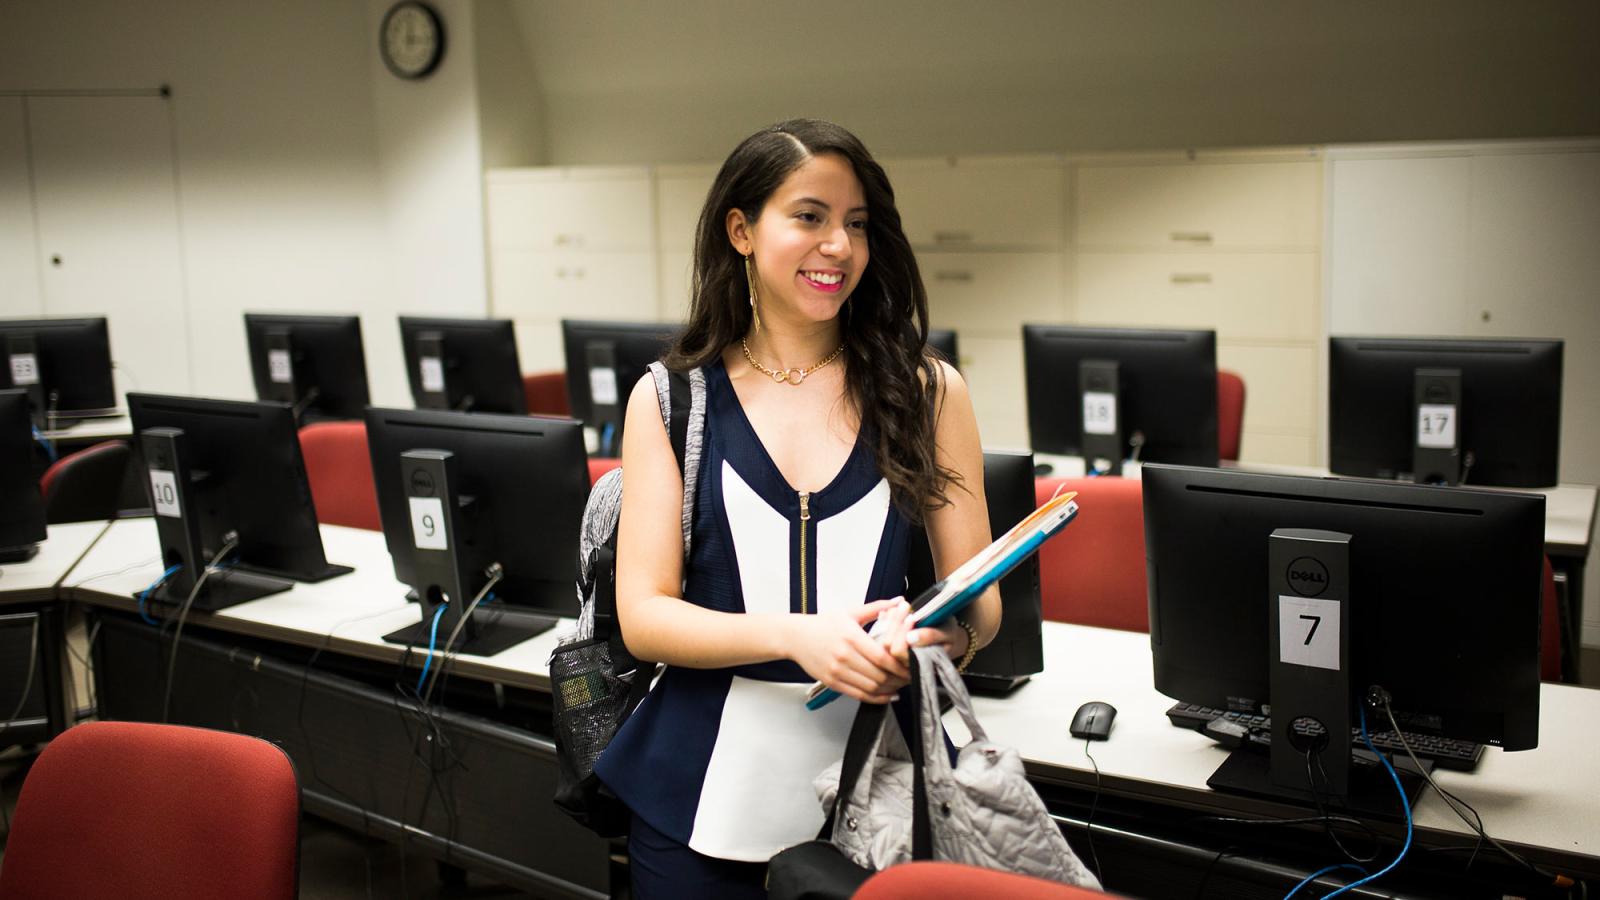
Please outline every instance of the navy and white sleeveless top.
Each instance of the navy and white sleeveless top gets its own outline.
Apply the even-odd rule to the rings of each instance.
[[[803,697],[812,680],[796,663],[774,662],[711,670],[670,667],[605,750],[595,767],[600,778],[639,816],[657,830],[703,854],[718,858],[764,862],[781,849],[814,838],[825,819],[811,781],[840,758],[858,703],[844,698],[814,712],[806,710]],[[909,523],[890,501],[890,487],[877,468],[869,442],[860,434],[844,467],[824,489],[804,495],[788,485],[745,416],[721,361],[706,366],[707,404],[704,448],[683,598],[704,608],[731,613],[812,613],[844,609],[904,593]]]

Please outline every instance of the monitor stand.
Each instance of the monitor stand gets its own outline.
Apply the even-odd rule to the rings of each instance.
[[[278,579],[307,583],[318,583],[335,577],[353,572],[353,567],[328,563],[322,568],[312,574],[240,563],[238,568],[260,575]]]
[[[214,570],[207,576],[190,608],[205,611],[216,611],[291,589],[294,582],[229,568]],[[194,583],[185,579],[182,584],[168,582],[146,596],[147,602],[179,607],[188,599]],[[145,593],[141,591],[133,594],[136,599]]]
[[[1249,747],[1242,747],[1233,751],[1228,758],[1208,779],[1207,785],[1216,791],[1290,802],[1308,807],[1320,805],[1330,811],[1344,811],[1363,817],[1402,821],[1404,817],[1398,802],[1394,782],[1380,762],[1364,749],[1356,753],[1349,770],[1347,796],[1339,797],[1324,793],[1316,797],[1309,791],[1275,783],[1271,775],[1271,760],[1268,754]],[[1409,804],[1414,807],[1426,783],[1407,758],[1397,757],[1393,762]]]
[[[31,543],[10,547],[0,548],[0,564],[5,564],[25,562],[35,557],[39,551],[39,544]]]
[[[463,631],[452,651],[483,657],[490,657],[553,628],[558,621],[556,617],[497,606],[487,609],[480,606],[472,615],[472,620]],[[424,648],[428,645],[431,621],[420,621],[383,636],[384,642]],[[438,650],[442,650],[448,634],[438,634]]]
[[[1031,675],[1006,676],[969,673],[961,675],[970,692],[987,696],[1005,696],[1031,679]]]

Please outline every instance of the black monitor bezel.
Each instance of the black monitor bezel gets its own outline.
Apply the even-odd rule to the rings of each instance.
[[[194,484],[194,506],[203,551],[213,555],[225,545],[224,534],[236,530],[239,540],[235,556],[238,568],[301,581],[318,581],[344,569],[328,564],[291,405],[269,401],[243,401],[130,392],[126,397],[134,435],[156,426],[184,429],[190,454],[189,469],[205,476]],[[229,437],[229,432],[243,429],[244,437]]]
[[[594,418],[593,406],[587,373],[586,348],[589,341],[608,340],[617,345],[618,405],[625,408],[627,397],[638,378],[643,376],[649,363],[661,358],[681,333],[683,326],[677,323],[659,322],[563,319],[561,323],[563,350],[569,408],[572,417],[592,426]],[[660,352],[653,354],[649,351],[658,347]]]
[[[489,319],[398,316],[407,379],[413,401],[420,409],[424,398],[415,335],[425,331],[438,331],[444,335],[448,359],[445,366],[455,362],[458,368],[454,373],[447,373],[447,379],[457,379],[476,389],[467,391],[474,399],[467,411],[520,415],[527,414],[526,395],[517,348],[514,325],[512,319]]]
[[[46,512],[40,489],[38,469],[35,464],[35,441],[27,392],[19,389],[0,389],[0,495],[7,498],[0,506],[0,550],[24,547],[42,542],[47,538]]]
[[[62,393],[52,413],[69,418],[82,413],[103,413],[117,406],[107,317],[92,317],[17,319],[0,319],[0,355],[4,355],[6,335],[10,332],[31,332],[36,337],[40,367],[48,378],[44,386],[47,393],[53,389]],[[11,372],[8,366],[0,365],[0,389],[12,388]],[[57,364],[56,358],[63,355],[69,358],[70,365]],[[71,373],[65,380],[61,376],[61,372]]]
[[[469,548],[484,568],[488,562],[501,562],[505,576],[494,592],[510,607],[571,618],[577,616],[576,582],[579,529],[590,486],[581,424],[569,418],[369,407],[364,415],[383,532],[398,581],[415,586],[415,553],[405,491],[401,481],[401,453],[414,449],[448,450],[454,454],[461,492],[483,498],[487,503],[471,515],[490,516],[493,524],[476,526],[475,534],[489,534],[499,554],[477,547]],[[473,435],[522,445],[486,461],[482,454],[467,452]],[[539,574],[526,573],[519,567],[536,558],[542,566]],[[533,440],[549,446],[555,459],[545,459]],[[559,484],[563,457],[567,464],[567,485]],[[566,510],[551,509],[555,504],[566,504]],[[496,470],[485,477],[484,468]]]
[[[1215,332],[1210,330],[1087,327],[1049,324],[1022,325],[1024,378],[1030,443],[1034,452],[1082,456],[1082,407],[1078,385],[1078,365],[1083,359],[1112,360],[1119,362],[1120,408],[1125,458],[1133,457],[1129,440],[1135,430],[1144,432],[1145,442],[1137,453],[1141,461],[1208,466],[1219,464]]]
[[[1418,720],[1417,730],[1518,749],[1537,746],[1538,728],[1544,500],[1542,495],[1353,479],[1288,476],[1195,467],[1152,465],[1142,468],[1151,639],[1155,689],[1176,700],[1221,709],[1257,709],[1270,701],[1268,537],[1275,528],[1310,528],[1351,534],[1350,645],[1353,695],[1378,682],[1393,695],[1396,711],[1439,717]],[[1523,606],[1497,604],[1483,596],[1495,589],[1525,595]],[[1376,613],[1393,625],[1372,625]]]
[[[359,419],[370,402],[370,396],[360,319],[358,315],[312,315],[247,312],[243,314],[252,380],[258,399],[265,399],[272,389],[266,342],[268,331],[275,328],[289,328],[296,353],[310,356],[309,386],[316,386],[319,395],[302,409],[302,421],[318,419]],[[296,364],[298,373],[304,375],[300,362]]]
[[[1462,396],[1458,445],[1475,458],[1464,483],[1508,487],[1551,487],[1559,482],[1560,434],[1564,345],[1560,339],[1333,336],[1328,341],[1328,412],[1329,468],[1335,473],[1360,477],[1389,478],[1410,477],[1415,430],[1413,399],[1416,368],[1460,368]],[[1508,427],[1484,426],[1484,422],[1507,423]]]

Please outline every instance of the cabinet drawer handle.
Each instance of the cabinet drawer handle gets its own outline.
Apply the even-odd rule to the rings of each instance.
[[[960,243],[971,242],[973,239],[971,233],[967,232],[951,231],[935,231],[933,236],[936,243],[944,244],[949,243]]]
[[[940,271],[935,273],[935,280],[941,282],[952,282],[969,283],[974,281],[974,276],[971,272],[965,271]]]
[[[1208,273],[1173,273],[1171,276],[1171,283],[1176,284],[1209,284],[1212,280],[1212,276]]]
[[[581,234],[563,234],[555,234],[554,243],[558,246],[582,246],[585,240]]]
[[[1172,241],[1180,242],[1199,243],[1211,243],[1213,239],[1210,232],[1198,231],[1173,231],[1169,236]]]

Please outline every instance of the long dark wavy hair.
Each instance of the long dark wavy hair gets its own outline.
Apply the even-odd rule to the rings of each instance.
[[[935,460],[935,429],[941,372],[926,348],[928,319],[926,291],[884,171],[854,134],[831,122],[797,118],[776,124],[746,138],[724,162],[706,199],[697,227],[689,322],[664,360],[671,369],[683,370],[712,363],[733,343],[745,336],[751,327],[750,291],[741,256],[730,243],[726,223],[729,210],[740,209],[750,223],[757,221],[769,198],[791,173],[815,156],[834,153],[849,162],[863,188],[867,204],[868,264],[839,317],[846,358],[846,389],[873,444],[879,469],[888,481],[895,504],[914,521],[922,521],[924,511],[948,505],[947,488],[961,477]]]

